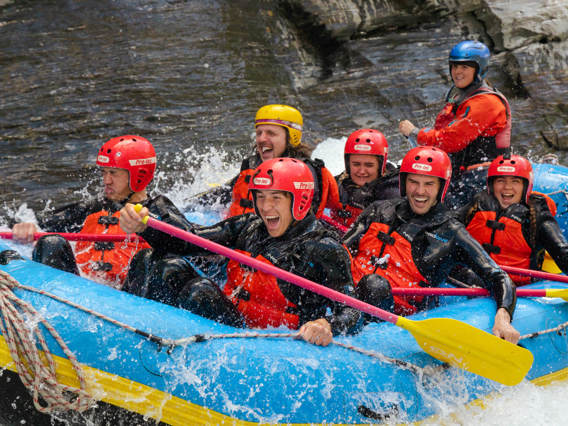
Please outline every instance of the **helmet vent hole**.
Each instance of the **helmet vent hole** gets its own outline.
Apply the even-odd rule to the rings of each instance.
[[[427,160],[427,161],[431,163],[433,160],[433,158],[432,157],[428,157]]]
[[[420,160],[420,156],[415,156],[415,161],[416,161]]]

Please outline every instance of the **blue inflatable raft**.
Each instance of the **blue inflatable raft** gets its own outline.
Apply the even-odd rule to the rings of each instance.
[[[82,367],[88,394],[98,401],[97,406],[73,416],[76,423],[115,424],[120,419],[126,424],[158,421],[174,425],[260,422],[293,424],[326,423],[360,424],[386,421],[407,422],[426,419],[453,405],[460,406],[502,389],[502,385],[458,369],[445,366],[424,352],[408,332],[389,323],[372,323],[358,335],[336,338],[334,344],[323,348],[290,338],[289,330],[242,330],[222,325],[176,308],[127,294],[97,283],[23,259],[11,259],[6,252],[10,247],[0,241],[0,268],[21,284],[37,290],[17,288],[12,291],[19,298],[30,303],[61,336]],[[520,343],[534,354],[534,363],[526,378],[540,384],[564,378],[568,372],[568,340],[564,328],[568,323],[568,302],[558,298],[519,298],[513,324],[524,337]],[[453,318],[490,332],[496,308],[491,298],[446,298],[438,308],[411,317],[416,320],[428,318]],[[551,193],[558,206],[557,217],[564,231],[568,230],[568,169],[558,166],[536,165],[536,191]],[[34,409],[16,397],[15,365],[4,337],[0,335],[0,364],[4,369],[0,394],[0,419],[6,407],[12,407],[23,420],[37,424],[23,408]],[[59,382],[77,387],[78,383],[68,358],[53,338],[47,337],[48,349],[55,355]],[[543,281],[523,288],[568,288],[560,283]]]

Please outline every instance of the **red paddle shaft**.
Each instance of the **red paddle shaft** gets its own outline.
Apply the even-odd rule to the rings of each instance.
[[[114,242],[121,242],[125,240],[134,241],[139,241],[142,239],[135,234],[125,234],[121,235],[111,234],[100,234],[66,233],[38,232],[34,234],[34,241],[45,235],[59,235],[69,241],[91,241],[98,242],[96,241],[107,242],[107,241]],[[0,238],[7,239],[13,239],[13,232],[0,232]]]

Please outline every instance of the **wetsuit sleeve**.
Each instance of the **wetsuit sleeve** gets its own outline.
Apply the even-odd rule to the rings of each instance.
[[[505,308],[509,313],[512,319],[516,303],[516,295],[515,288],[510,278],[489,256],[478,242],[472,238],[465,228],[461,225],[456,228],[454,240],[456,248],[453,252],[459,262],[472,269],[481,279],[485,288],[487,288],[496,302],[498,308]]]
[[[304,266],[301,275],[308,279],[337,291],[348,294],[353,287],[353,282],[350,269],[350,256],[343,246],[333,239],[327,237],[314,243],[312,247],[307,246],[304,251],[306,258],[301,262]],[[301,324],[311,320],[325,317],[331,325],[333,335],[344,334],[355,326],[360,317],[360,313],[356,310],[309,291],[302,290],[298,306],[300,310],[299,315]]]
[[[169,210],[167,215],[161,216],[165,222],[207,239],[232,248],[243,229],[256,216],[251,214],[232,217],[211,226],[202,226],[190,223],[176,208],[177,212]],[[203,255],[210,255],[211,252],[185,241],[168,235],[162,232],[149,227],[140,235],[156,250],[184,256]]]
[[[164,196],[158,196],[143,203],[153,217],[168,224],[186,231],[191,231],[193,226],[173,203],[171,200]],[[186,243],[179,239],[149,227],[145,231],[139,234],[157,251],[177,253],[185,247]]]
[[[558,266],[564,273],[568,273],[568,240],[563,234],[556,220],[550,211],[544,199],[540,199],[535,207],[537,210],[537,235],[538,246],[545,248],[552,257]]]
[[[59,208],[51,212],[38,215],[38,224],[43,231],[50,232],[66,232],[75,233],[81,230],[88,215],[102,209],[102,201],[98,200],[94,200],[87,203],[81,202],[70,204]]]
[[[492,136],[505,127],[507,123],[506,109],[502,102],[496,95],[488,94],[484,94],[475,96],[465,101],[458,109],[455,119],[446,126],[439,129],[433,129],[425,128],[420,130],[417,136],[417,141],[419,145],[424,145],[437,147],[442,149],[448,153],[453,153],[461,151],[481,135]]]
[[[375,209],[375,203],[373,203],[360,214],[353,225],[345,235],[343,239],[343,243],[349,250],[354,257],[357,254],[360,240],[364,235],[375,218],[376,214]]]

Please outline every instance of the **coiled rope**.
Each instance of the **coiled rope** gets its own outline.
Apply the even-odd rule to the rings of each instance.
[[[0,271],[0,310],[1,316],[0,329],[6,341],[20,377],[27,389],[31,391],[35,408],[40,412],[50,414],[57,411],[75,410],[81,412],[93,406],[95,402],[87,392],[85,378],[80,364],[56,331],[31,305],[15,296],[12,289],[22,287],[14,278],[4,271]],[[39,325],[43,325],[59,345],[70,361],[77,376],[80,385],[79,389],[61,384],[57,380],[55,362],[49,350]],[[41,354],[37,342],[43,351]]]

